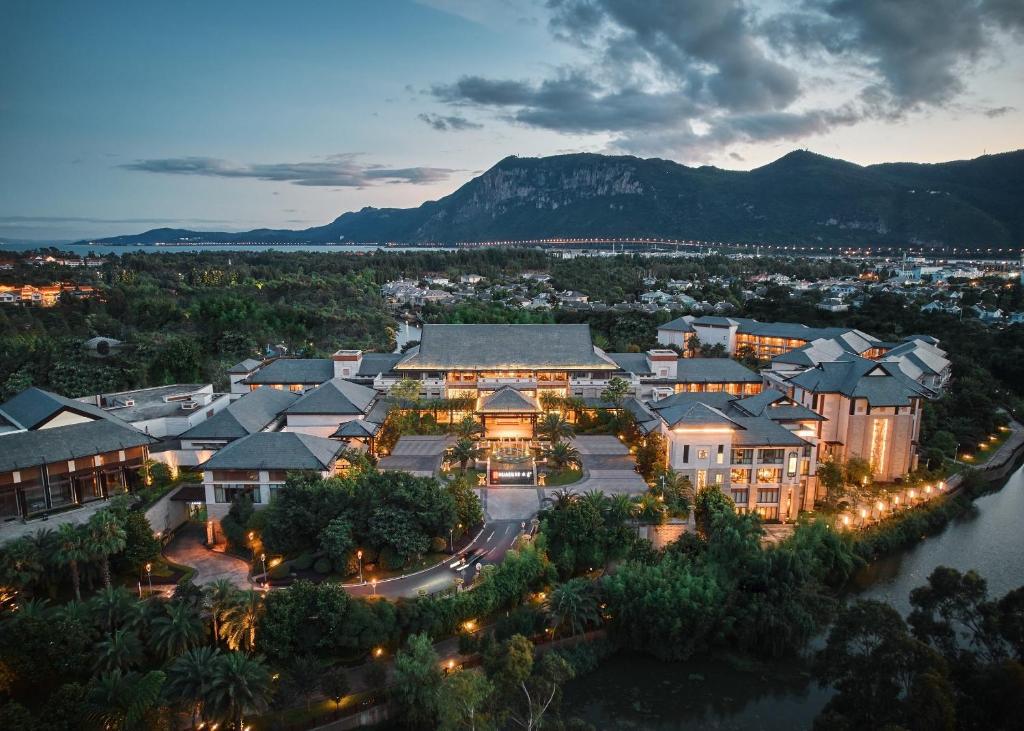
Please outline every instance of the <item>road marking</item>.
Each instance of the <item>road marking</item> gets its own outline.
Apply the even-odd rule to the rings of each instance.
[[[495,531],[492,530],[491,532],[485,540],[485,543],[489,543],[493,537],[495,532]]]

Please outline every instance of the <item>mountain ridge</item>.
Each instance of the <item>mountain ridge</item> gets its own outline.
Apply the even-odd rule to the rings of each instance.
[[[1024,241],[1024,149],[943,163],[888,162],[864,166],[804,150],[796,150],[751,171],[735,171],[709,166],[691,167],[666,159],[579,153],[542,157],[507,156],[448,195],[413,208],[365,208],[344,213],[326,225],[301,230],[263,229],[241,232],[196,231],[164,228],[87,242],[107,244],[214,242],[339,243],[433,243],[591,236],[636,236],[752,243],[1007,246]]]

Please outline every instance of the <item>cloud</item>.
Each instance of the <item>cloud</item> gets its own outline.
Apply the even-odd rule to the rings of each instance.
[[[426,113],[421,113],[416,117],[438,131],[460,131],[472,129],[481,129],[483,125],[469,120],[464,117],[457,115],[442,115]]]
[[[475,109],[516,124],[570,134],[605,134],[610,149],[701,158],[734,144],[797,140],[870,119],[897,119],[917,110],[942,105],[966,91],[965,76],[975,63],[993,50],[995,34],[1024,31],[1024,3],[1016,0],[810,0],[789,4],[743,0],[547,0],[549,31],[556,40],[572,47],[580,60],[556,68],[539,79],[515,79],[468,75],[431,86],[429,95],[454,109]]]
[[[208,157],[190,157],[143,159],[117,166],[123,169],[142,172],[227,178],[246,178],[279,182],[288,182],[296,185],[344,188],[361,188],[386,183],[426,184],[447,180],[456,170],[446,168],[426,167],[391,168],[380,165],[360,163],[355,154],[337,154],[316,162],[244,164]]]
[[[1017,110],[1016,108],[1011,106],[1002,106],[988,109],[983,112],[986,117],[991,118],[997,118]]]

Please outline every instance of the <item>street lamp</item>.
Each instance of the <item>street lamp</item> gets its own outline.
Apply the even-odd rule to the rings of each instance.
[[[449,549],[450,553],[454,553],[453,544],[453,536],[454,528],[450,528],[449,534],[450,532]]]
[[[261,552],[261,559],[263,571],[263,585],[267,587],[267,579],[266,554]]]
[[[152,595],[153,591],[151,574],[152,570],[152,563],[147,563],[145,568],[147,575],[149,587],[149,594]]]
[[[361,584],[365,583],[363,578],[362,561],[363,556],[363,552],[360,548],[357,552],[357,556],[359,572],[359,579]]]
[[[377,580],[378,579],[375,578],[371,579],[371,584],[373,595],[376,596],[376,592]]]

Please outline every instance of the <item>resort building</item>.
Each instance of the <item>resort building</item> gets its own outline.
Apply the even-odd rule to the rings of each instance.
[[[279,430],[284,422],[283,412],[301,397],[297,394],[270,388],[258,388],[240,397],[215,415],[179,435],[180,448],[163,452],[154,452],[153,457],[166,462],[174,469],[180,466],[193,467],[203,463],[217,451],[229,443],[258,432]]]
[[[792,399],[823,417],[817,427],[818,459],[843,461],[855,456],[870,462],[875,481],[887,482],[897,480],[917,467],[918,447],[923,401],[934,396],[933,392],[905,374],[898,362],[874,361],[856,356],[850,356],[842,360],[821,362],[786,378],[782,382]]]
[[[175,437],[211,417],[228,406],[230,399],[228,394],[215,393],[212,384],[175,384],[85,397],[78,400],[101,408],[153,437],[161,439]]]
[[[138,487],[141,483],[139,472],[148,457],[149,446],[156,440],[99,407],[31,387],[0,405],[0,520],[23,519],[103,499]]]
[[[812,509],[816,495],[816,431],[823,417],[775,390],[767,390],[754,396],[742,397],[722,392],[682,393],[648,404],[649,409],[659,418],[658,427],[669,445],[666,457],[668,466],[689,478],[697,490],[714,483],[731,496],[740,512],[756,512],[766,520],[794,520],[799,511]]]
[[[214,531],[219,530],[219,522],[228,512],[234,498],[243,494],[249,496],[257,508],[267,505],[284,482],[289,471],[312,471],[325,478],[337,474],[349,465],[339,457],[346,448],[344,444],[333,440],[304,434],[284,432],[257,432],[236,440],[219,450],[202,465],[203,479],[211,542],[221,542]]]
[[[323,437],[330,437],[348,422],[366,419],[380,398],[380,394],[372,388],[341,378],[333,378],[305,393],[283,411],[285,419],[284,431],[301,433]]]
[[[677,347],[686,352],[691,350],[695,342],[710,347],[721,346],[728,355],[749,354],[758,359],[764,361],[805,346],[815,340],[828,339],[840,339],[857,354],[871,359],[883,355],[885,348],[878,339],[854,329],[833,327],[823,328],[812,328],[801,324],[777,322],[764,323],[749,318],[708,316],[701,317],[685,316],[660,326],[657,332],[660,343]]]

